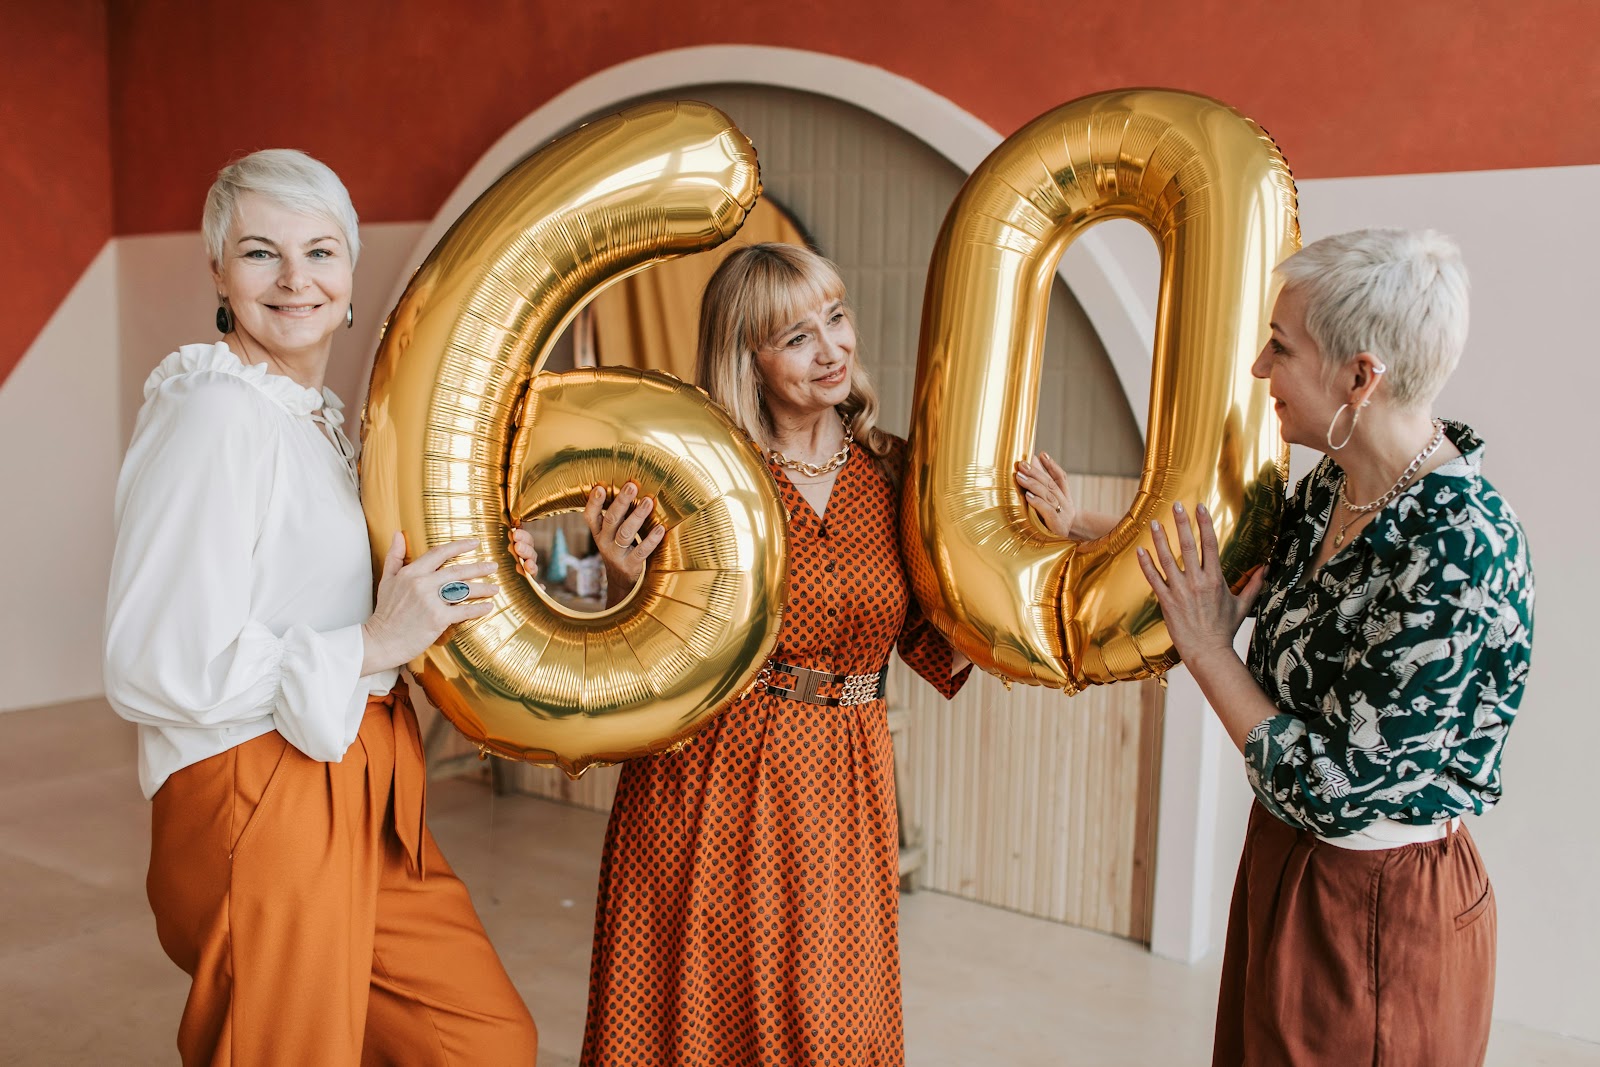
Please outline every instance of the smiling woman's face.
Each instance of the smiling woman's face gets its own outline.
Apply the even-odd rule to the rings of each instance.
[[[253,341],[275,357],[293,357],[329,347],[334,331],[345,324],[353,286],[353,268],[346,242],[338,225],[326,216],[300,214],[252,193],[239,199],[237,214],[225,243],[222,261],[212,267],[218,294],[227,298],[239,333],[247,345]]]
[[[1322,353],[1305,327],[1305,299],[1296,289],[1284,288],[1276,301],[1271,322],[1272,334],[1251,368],[1254,376],[1268,381],[1276,412],[1281,420],[1283,438],[1287,443],[1304,445],[1326,452],[1329,425],[1341,401],[1329,381]]]
[[[807,415],[841,404],[849,395],[857,336],[842,297],[807,309],[793,322],[767,341],[755,354],[768,409],[774,414]]]

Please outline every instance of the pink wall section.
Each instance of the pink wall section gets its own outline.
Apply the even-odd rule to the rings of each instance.
[[[13,2],[0,6],[0,251],[0,308],[0,384],[4,380],[112,234],[112,184],[108,101],[106,12],[98,0],[51,0],[47,3]]]

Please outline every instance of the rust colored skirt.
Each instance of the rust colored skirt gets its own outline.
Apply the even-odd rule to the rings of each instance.
[[[537,1042],[535,1026],[485,934],[465,887],[447,865],[424,821],[425,764],[414,715],[403,682],[391,694],[370,699],[357,739],[339,763],[316,762],[272,731],[172,774],[153,798],[153,838],[147,888],[161,942],[169,957],[194,979],[177,1038],[185,1067],[348,1067],[534,1064]]]
[[[1437,841],[1367,852],[1344,850],[1281,823],[1257,803],[1252,812],[1232,902],[1219,998],[1213,1065],[1262,1067],[1359,1064],[1377,1067],[1467,1067],[1484,1062],[1490,1029],[1496,945],[1496,915],[1492,889],[1470,834],[1464,829]]]

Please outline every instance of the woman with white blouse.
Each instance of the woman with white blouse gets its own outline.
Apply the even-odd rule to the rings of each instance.
[[[106,690],[114,710],[139,726],[140,785],[153,802],[148,893],[163,948],[194,979],[177,1038],[184,1064],[533,1064],[537,1045],[533,1022],[487,939],[465,889],[445,862],[423,820],[424,765],[416,720],[396,671],[453,624],[488,613],[491,564],[445,565],[472,542],[436,546],[408,563],[403,538],[395,536],[376,589],[352,446],[342,431],[341,402],[323,386],[334,332],[352,323],[353,270],[359,251],[356,215],[341,181],[326,166],[297,151],[268,149],[224,168],[206,199],[203,230],[219,302],[217,342],[181,346],[152,372],[116,490],[116,537],[106,631]]]

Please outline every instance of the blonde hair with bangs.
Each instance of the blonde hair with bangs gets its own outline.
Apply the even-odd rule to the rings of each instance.
[[[836,265],[806,248],[784,243],[761,243],[739,248],[723,261],[704,288],[699,319],[696,382],[732,415],[735,422],[761,447],[771,449],[773,425],[760,391],[760,374],[754,359],[758,349],[811,308],[839,300],[854,326],[855,319]],[[889,454],[893,438],[876,427],[879,405],[877,393],[858,357],[851,367],[851,387],[848,397],[837,407],[856,439],[875,459],[882,460]]]

